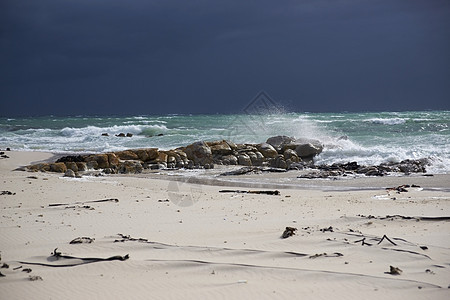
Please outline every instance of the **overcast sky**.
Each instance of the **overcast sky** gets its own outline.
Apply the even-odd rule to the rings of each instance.
[[[259,91],[263,90],[289,111],[309,112],[372,111],[392,111],[438,109],[450,110],[450,0],[350,0],[244,1],[160,0],[0,0],[0,116],[31,115],[70,115],[204,113],[240,113]]]

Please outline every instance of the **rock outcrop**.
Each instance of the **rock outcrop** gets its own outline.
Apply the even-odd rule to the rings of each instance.
[[[100,170],[108,174],[117,174],[140,173],[144,169],[179,168],[203,168],[207,169],[212,168],[216,165],[240,165],[253,168],[254,167],[271,168],[279,170],[300,170],[306,168],[316,169],[313,173],[307,174],[303,178],[320,178],[343,175],[350,173],[365,174],[369,176],[381,176],[391,172],[401,172],[406,174],[420,172],[426,172],[425,167],[429,163],[425,160],[408,160],[397,163],[388,163],[377,166],[361,166],[354,162],[343,164],[336,164],[329,166],[315,166],[312,159],[323,151],[323,145],[320,141],[311,139],[297,139],[285,136],[276,136],[268,139],[265,143],[255,144],[236,144],[227,140],[213,141],[209,142],[199,141],[187,146],[171,150],[160,150],[156,148],[136,149],[97,154],[64,156],[60,158],[54,163],[43,163],[32,165],[27,167],[29,171],[37,171],[73,174],[90,170]]]

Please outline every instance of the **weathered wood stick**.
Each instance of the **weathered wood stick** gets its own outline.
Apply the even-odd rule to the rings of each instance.
[[[276,195],[280,195],[280,193],[278,190],[268,191],[254,191],[236,190],[221,190],[218,192],[223,193],[242,193],[255,194],[259,194]]]

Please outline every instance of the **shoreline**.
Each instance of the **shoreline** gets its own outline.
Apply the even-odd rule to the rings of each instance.
[[[220,176],[221,173],[238,170],[244,166],[222,165],[216,165],[214,169],[201,169],[170,168],[154,170],[144,169],[140,174],[105,174],[105,176],[117,177],[124,176],[145,177],[209,185],[266,188],[291,189],[316,189],[333,191],[360,190],[376,190],[380,188],[387,188],[407,184],[413,184],[421,186],[424,189],[433,190],[450,191],[450,173],[412,173],[408,175],[401,173],[391,173],[381,176],[366,176],[362,174],[355,174],[347,176],[338,175],[325,178],[296,178],[301,175],[317,170],[313,168],[306,168],[302,170],[288,170],[285,172],[276,173],[267,172],[256,174],[249,174],[225,176]],[[45,158],[32,161],[25,165],[18,166],[18,168],[23,168],[29,165],[41,163],[50,163],[54,162],[58,159],[70,155],[80,155],[75,152],[68,152],[62,153],[35,151],[10,151],[22,153],[25,158],[28,154],[34,153],[36,157],[46,156]],[[100,172],[103,170],[88,170],[87,173]],[[391,184],[385,185],[388,180]]]
[[[160,174],[89,176],[78,178],[63,177],[61,173],[12,171],[19,166],[30,162],[53,158],[51,153],[10,151],[9,158],[0,160],[1,190],[11,192],[0,195],[2,214],[0,219],[1,265],[9,266],[0,269],[0,296],[5,299],[92,298],[104,299],[119,298],[132,298],[185,299],[213,298],[290,299],[293,295],[314,293],[319,299],[348,298],[349,288],[355,298],[374,299],[384,296],[396,299],[444,299],[450,297],[450,265],[450,191],[426,189],[427,185],[441,185],[446,176],[421,177],[423,188],[409,188],[407,193],[384,190],[409,177],[377,177],[383,187],[373,190],[339,190],[284,188],[276,195],[232,192],[222,194],[223,186],[173,181],[178,176]],[[280,238],[287,227],[293,227],[295,234],[287,238]],[[288,173],[243,175],[249,177],[282,176]],[[87,263],[69,257],[101,259]],[[400,275],[390,274],[390,265],[401,270]],[[61,253],[59,259],[55,260],[55,253]],[[233,185],[238,191],[243,187]]]
[[[177,181],[203,185],[258,188],[277,189],[286,189],[331,191],[376,190],[395,187],[406,184],[419,186],[425,190],[432,190],[450,192],[450,174],[433,174],[433,176],[420,174],[402,175],[388,175],[381,177],[369,177],[365,176],[353,177],[339,177],[320,179],[309,179],[297,178],[298,175],[305,172],[292,170],[281,173],[269,173],[246,175],[223,176],[217,175],[223,172],[231,170],[236,168],[225,166],[223,168],[211,170],[201,170],[192,175],[184,170],[161,170],[153,172],[146,172],[139,174],[115,174],[111,177],[130,176],[145,178],[151,178]]]

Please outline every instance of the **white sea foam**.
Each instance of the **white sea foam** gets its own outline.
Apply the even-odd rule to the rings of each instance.
[[[164,125],[158,125],[116,125],[108,127],[104,127],[90,126],[79,128],[70,127],[66,127],[60,130],[60,134],[67,137],[78,136],[97,136],[103,133],[107,133],[111,135],[122,133],[131,133],[135,135],[153,133],[157,131],[166,131],[167,127]]]
[[[406,120],[402,118],[371,118],[363,121],[369,122],[374,124],[391,125],[397,125],[405,123],[408,120]]]

